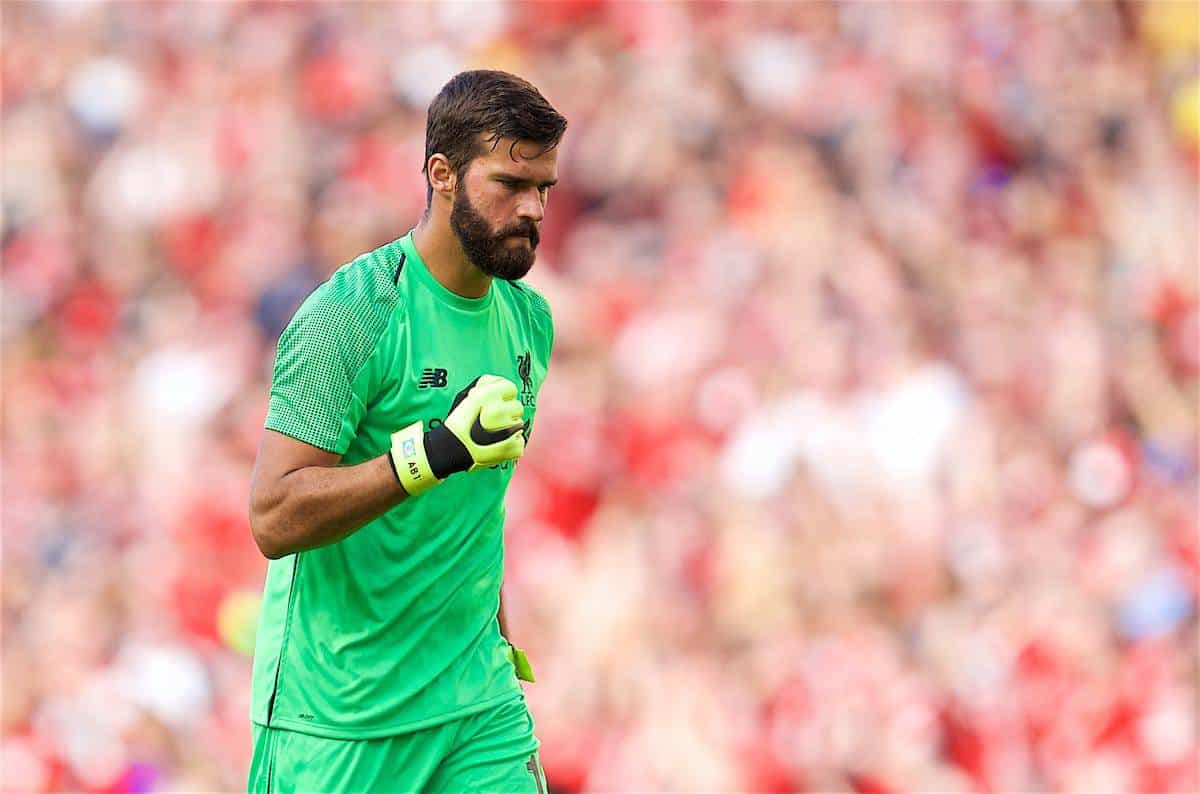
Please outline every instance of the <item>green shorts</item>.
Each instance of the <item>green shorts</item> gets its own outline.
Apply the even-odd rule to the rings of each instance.
[[[391,737],[357,740],[333,739],[253,724],[254,750],[246,789],[253,794],[289,794],[293,792],[516,792],[546,794],[545,776],[539,761],[533,722],[523,698],[518,697],[505,704],[433,727]]]

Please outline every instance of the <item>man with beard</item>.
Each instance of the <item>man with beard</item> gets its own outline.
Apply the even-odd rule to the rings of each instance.
[[[500,598],[503,561],[503,497],[532,428],[536,396],[545,377],[553,340],[552,316],[544,298],[519,281],[534,263],[548,192],[557,179],[557,147],[567,123],[529,82],[501,71],[470,71],[455,76],[429,105],[426,138],[427,209],[419,224],[406,235],[345,265],[305,300],[279,340],[264,434],[253,476],[249,516],[254,540],[270,561],[255,651],[251,712],[255,747],[247,784],[250,791],[545,791],[533,726],[518,679],[534,680],[525,655],[506,640]]]

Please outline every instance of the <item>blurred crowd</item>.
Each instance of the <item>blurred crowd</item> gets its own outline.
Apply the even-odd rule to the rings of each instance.
[[[3,250],[3,788],[22,791],[237,791],[250,756],[249,675],[257,601],[266,567],[248,532],[247,487],[265,413],[275,340],[301,299],[344,261],[408,231],[424,208],[424,109],[443,83],[460,68],[497,67],[529,77],[570,121],[534,272],[555,313],[558,339],[530,447],[509,490],[505,600],[513,640],[528,649],[539,680],[526,688],[551,791],[1186,792],[1198,790],[1197,376],[1200,369],[1197,232],[1200,107],[1197,6],[1191,3],[843,4],[742,3],[356,4],[30,2],[4,5],[2,66]]]

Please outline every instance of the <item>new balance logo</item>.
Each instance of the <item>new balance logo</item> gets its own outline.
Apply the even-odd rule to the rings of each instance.
[[[425,368],[422,373],[418,386],[420,389],[435,388],[441,388],[447,386],[447,370],[442,368]]]

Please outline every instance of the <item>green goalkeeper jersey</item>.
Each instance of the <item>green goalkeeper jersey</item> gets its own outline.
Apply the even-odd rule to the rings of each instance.
[[[515,464],[508,464],[450,476],[440,486],[399,504],[341,541],[269,562],[254,657],[251,716],[255,723],[336,738],[371,738],[408,732],[476,712],[521,695],[497,620],[503,565],[504,496]],[[386,453],[392,433],[420,419],[427,429],[447,415],[455,395],[480,374],[499,374],[516,384],[524,407],[527,439],[553,344],[553,326],[547,302],[531,288],[495,278],[484,298],[468,299],[448,291],[431,275],[414,247],[411,233],[343,266],[305,300],[279,339],[265,427],[341,455],[342,464],[356,464]]]

